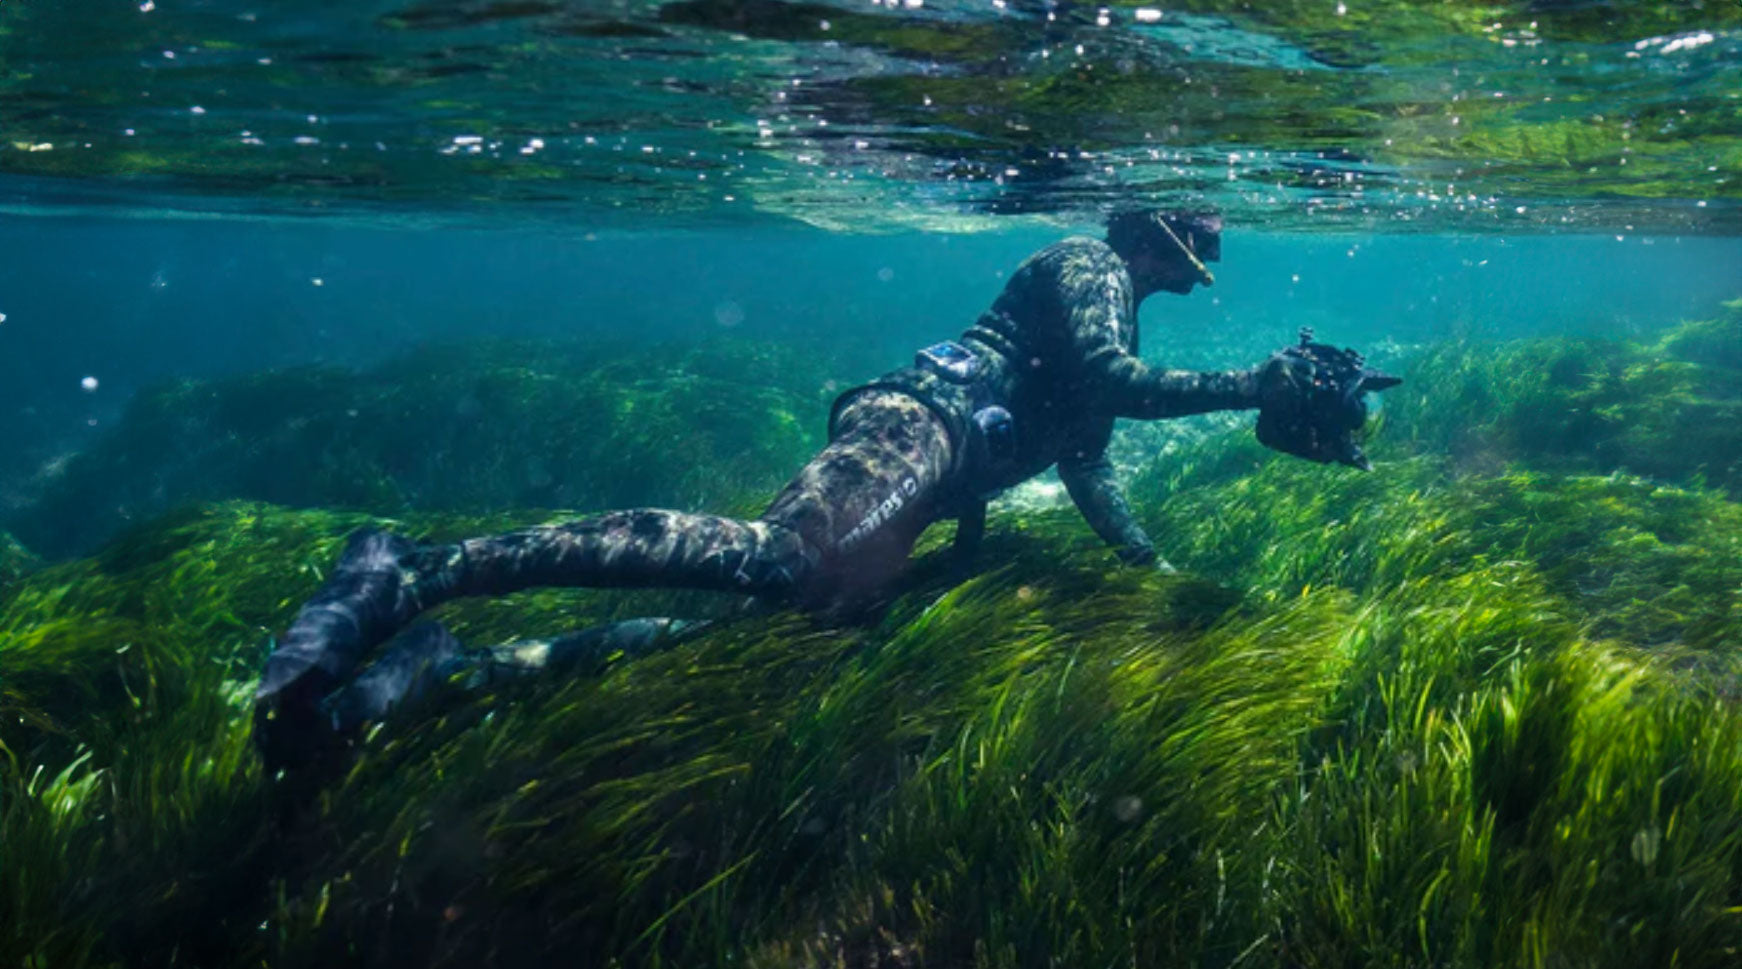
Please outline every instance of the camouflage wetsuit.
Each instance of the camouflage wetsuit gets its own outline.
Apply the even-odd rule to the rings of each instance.
[[[897,371],[842,396],[831,416],[831,443],[788,484],[762,517],[752,521],[665,510],[622,511],[438,547],[419,547],[381,532],[355,541],[328,584],[304,608],[267,663],[259,693],[263,702],[337,687],[367,651],[435,603],[462,596],[505,593],[536,586],[683,587],[739,592],[814,606],[849,599],[880,586],[900,567],[923,528],[940,518],[960,518],[959,542],[970,551],[984,526],[984,497],[1057,465],[1069,493],[1095,531],[1131,563],[1154,560],[1154,547],[1131,515],[1105,453],[1115,418],[1161,418],[1259,405],[1253,372],[1207,373],[1151,369],[1139,360],[1133,284],[1124,261],[1102,241],[1078,237],[1052,245],[1026,260],[994,303],[958,341],[978,359],[978,378],[962,384],[922,365]],[[1008,411],[1013,432],[993,448],[974,415],[994,405]]]

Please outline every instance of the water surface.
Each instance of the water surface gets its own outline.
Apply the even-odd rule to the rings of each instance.
[[[70,1],[0,7],[0,198],[15,213],[80,209],[345,216],[370,222],[512,221],[605,226],[797,220],[840,230],[984,227],[993,214],[1044,213],[1078,216],[1135,199],[1209,201],[1249,225],[1420,231],[1546,230],[1722,233],[1736,230],[1742,181],[1742,7],[1734,3],[1406,2],[1375,0],[1092,5],[1041,0],[903,0],[785,3],[774,0],[371,0],[272,5],[235,0]]]

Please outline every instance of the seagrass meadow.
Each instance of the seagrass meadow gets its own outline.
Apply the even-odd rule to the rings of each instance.
[[[445,606],[437,615],[468,643],[502,642],[631,615],[721,615],[717,626],[668,650],[562,680],[448,692],[371,729],[353,753],[309,778],[265,777],[250,746],[251,685],[269,638],[316,587],[350,531],[374,523],[424,537],[459,536],[625,502],[618,455],[640,501],[748,511],[817,445],[833,361],[731,340],[634,364],[553,346],[498,344],[364,370],[302,370],[165,385],[136,398],[117,430],[61,469],[59,483],[10,518],[0,570],[0,964],[42,969],[137,966],[691,966],[1724,967],[1742,957],[1742,304],[1663,333],[1423,344],[1385,363],[1405,377],[1370,428],[1371,475],[1264,452],[1244,425],[1203,427],[1134,470],[1131,500],[1180,574],[1118,567],[1071,509],[1024,501],[996,507],[978,575],[952,585],[940,525],[888,602],[851,622],[735,613],[705,594],[545,591]],[[593,417],[568,440],[534,444],[522,428],[583,407]],[[318,399],[325,410],[286,423],[261,402]],[[655,445],[675,422],[696,442],[680,463]],[[535,451],[555,463],[539,475],[501,469]],[[415,404],[466,408],[468,421],[436,421]]]

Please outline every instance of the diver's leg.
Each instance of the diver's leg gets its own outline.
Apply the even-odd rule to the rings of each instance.
[[[930,514],[926,506],[949,464],[948,440],[935,416],[906,395],[867,394],[843,411],[837,438],[781,492],[759,525],[807,535],[815,544],[836,551],[824,564],[835,582],[864,582],[906,553]],[[649,617],[595,626],[552,639],[526,640],[466,651],[438,624],[426,623],[401,636],[376,663],[323,703],[337,729],[344,734],[421,695],[435,682],[457,679],[474,688],[529,676],[597,676],[613,662],[663,651],[709,627],[711,622]],[[417,550],[406,543],[398,547],[412,559],[446,556],[444,563],[417,571],[423,577],[410,583],[421,603],[439,586],[442,599],[456,594],[511,591],[566,570],[547,561],[572,539],[548,528],[468,542],[445,550]],[[658,574],[669,579],[688,569],[674,571],[669,560]],[[319,601],[320,616],[329,615],[329,598]],[[570,532],[588,522],[557,528]]]
[[[355,536],[329,582],[304,606],[268,657],[256,695],[255,737],[269,769],[296,766],[317,753],[334,727],[321,702],[348,678],[366,653],[425,610],[450,599],[478,594],[502,594],[535,587],[673,587],[729,591],[776,598],[790,597],[809,580],[819,556],[794,532],[775,523],[651,509],[607,513],[561,525],[539,527],[445,546],[419,546],[399,537],[376,531]]]
[[[840,412],[833,441],[788,484],[761,518],[799,535],[822,555],[808,591],[813,596],[827,596],[832,604],[849,603],[881,591],[904,564],[922,530],[950,506],[955,447],[943,420],[911,395],[887,390],[863,391]]]
[[[303,606],[285,636],[275,640],[257,689],[254,737],[269,770],[299,763],[314,755],[329,730],[318,704],[352,670],[366,648],[389,637],[420,611],[401,565],[417,548],[411,541],[384,531],[354,533],[327,583]]]
[[[468,665],[469,656],[461,643],[440,623],[426,621],[406,631],[368,668],[321,704],[336,733],[347,736],[367,722],[382,720],[395,709],[418,700],[439,683]]]
[[[428,608],[456,597],[513,592],[536,587],[674,587],[737,592],[774,599],[819,603],[838,591],[851,596],[881,584],[905,555],[929,518],[936,493],[951,465],[951,443],[941,421],[916,400],[901,394],[872,391],[843,410],[836,439],[789,484],[762,518],[752,521],[653,509],[622,511],[443,546],[417,546],[402,538],[378,532],[356,536],[326,587],[306,604],[268,658],[257,694],[256,729],[263,750],[295,748],[301,735],[324,730],[319,703],[349,675],[365,653]]]
[[[373,665],[329,697],[315,692],[310,680],[299,681],[276,702],[256,705],[253,738],[268,771],[303,766],[341,748],[348,737],[366,722],[379,720],[403,704],[415,701],[446,676],[449,667],[465,656],[462,645],[438,622],[420,623],[397,638]]]
[[[537,587],[673,587],[728,591],[776,597],[789,595],[806,580],[818,557],[797,534],[777,524],[654,509],[641,509],[603,514],[560,525],[544,526],[442,546],[423,547],[384,532],[364,533],[354,537],[330,581],[304,606],[268,659],[257,694],[257,701],[308,706],[342,682],[368,651],[428,608],[453,598],[485,594],[502,594]]]
[[[556,675],[586,677],[601,675],[614,663],[636,659],[669,649],[714,625],[710,620],[685,620],[666,617],[640,617],[591,627],[551,639],[520,640],[482,649],[470,655],[471,673],[468,679],[474,685],[486,685],[510,679]]]
[[[661,617],[645,617],[607,623],[549,639],[522,640],[469,651],[439,622],[420,623],[396,638],[374,663],[320,703],[320,712],[335,739],[353,737],[365,724],[381,721],[434,691],[438,686],[451,684],[463,689],[480,689],[518,680],[599,676],[615,663],[647,656],[670,648],[711,626],[710,621],[690,621]]]

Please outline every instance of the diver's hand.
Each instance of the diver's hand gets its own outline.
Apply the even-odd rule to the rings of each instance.
[[[1260,413],[1255,430],[1260,443],[1275,450],[1320,463],[1335,462],[1369,472],[1374,467],[1363,451],[1359,439],[1368,415],[1365,393],[1385,390],[1402,382],[1398,377],[1368,367],[1359,351],[1314,342],[1311,328],[1302,328],[1299,345],[1280,350],[1256,370]]]
[[[1251,370],[1256,405],[1262,410],[1294,406],[1306,396],[1314,381],[1314,367],[1310,362],[1294,355],[1277,351]]]

